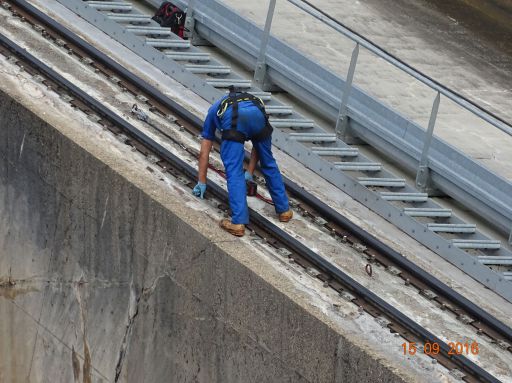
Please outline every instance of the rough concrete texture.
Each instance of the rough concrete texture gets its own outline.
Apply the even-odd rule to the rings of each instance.
[[[177,195],[159,192],[138,169],[131,169],[126,158],[120,158],[117,149],[99,155],[101,135],[90,137],[82,117],[75,122],[85,130],[73,136],[64,118],[43,102],[47,97],[34,89],[23,100],[19,92],[13,98],[0,90],[0,382],[163,382],[342,382],[349,381],[398,382],[413,381],[417,379],[376,356],[368,346],[354,342],[354,334],[348,336],[310,309],[293,294],[285,294],[279,280],[263,267],[244,244],[221,232],[196,212],[186,207]],[[31,111],[39,102],[38,117]],[[30,110],[19,103],[29,102]]]
[[[286,280],[290,279],[294,282],[286,285],[284,292],[289,296],[291,291],[299,290],[300,302],[320,312],[322,318],[343,333],[356,334],[356,340],[351,340],[366,349],[371,348],[374,354],[392,361],[391,365],[400,365],[425,382],[425,373],[434,381],[446,381],[446,371],[433,366],[428,359],[419,357],[405,358],[400,352],[402,339],[393,337],[376,322],[357,312],[354,305],[346,304],[319,283],[298,270],[290,270],[290,264],[273,260],[272,269],[277,279],[269,280],[270,284],[277,288]],[[376,270],[375,278],[368,280],[361,258],[356,252],[345,246],[332,247],[327,237],[298,218],[284,228],[294,235],[299,235],[307,241],[313,239],[313,246],[361,282],[388,299],[392,300],[404,311],[448,341],[468,339],[474,335],[473,331],[457,322],[449,315],[416,315],[425,312],[434,313],[439,311],[426,300],[421,298],[414,289],[406,289],[402,283],[391,276]],[[297,164],[282,154],[276,153],[286,173],[300,182],[308,181],[306,187],[357,222],[378,235],[431,272],[438,273],[442,270],[442,279],[473,299],[481,302],[485,307],[503,320],[509,321],[508,306],[499,305],[500,309],[494,310],[499,301],[488,291],[484,291],[476,284],[445,265],[426,251],[411,244],[410,238],[405,238],[396,230],[392,230],[384,220],[375,221],[364,208],[320,180],[305,169],[297,169]],[[15,19],[6,18],[3,32],[8,34],[51,66],[58,67],[59,71],[76,84],[89,90],[90,94],[106,103],[121,115],[127,115],[134,100],[121,92],[113,85],[95,74],[59,48],[50,45],[36,33]],[[135,182],[149,190],[159,189],[160,181],[165,181],[156,167],[150,181],[141,183],[146,169],[153,166],[148,162],[132,163],[134,155],[115,139],[109,139],[109,134],[97,129],[91,131],[91,135],[108,141],[105,150],[123,159],[123,163],[134,167],[129,174],[136,174]],[[219,236],[214,221],[220,219],[215,214],[215,210],[192,198],[187,190],[170,183],[159,199],[169,203],[169,191],[177,192],[181,198],[173,198],[173,203],[189,206],[195,210],[200,210],[203,216],[197,216],[188,211],[184,213],[193,225],[214,226],[208,230],[213,233],[212,238]],[[19,82],[22,90],[35,99],[39,112],[46,110],[44,106],[51,94],[32,84],[29,77],[4,61],[0,58],[0,70],[7,78]],[[477,336],[482,351],[476,361],[500,376],[508,376],[507,358],[498,347]],[[262,267],[257,244],[253,245],[244,252],[237,251],[237,257],[247,255],[256,266],[252,269],[261,277],[268,279],[269,270]],[[181,101],[189,101],[181,88],[171,84],[172,80],[159,78],[159,83],[174,86],[170,89],[163,89],[167,93],[184,97]],[[169,134],[184,141],[187,146],[195,147],[196,141],[172,132],[174,127],[164,120],[163,124],[169,125]],[[102,217],[106,217],[111,208],[108,198],[98,204],[104,208]],[[167,270],[162,270],[155,279],[160,283],[167,278]],[[128,61],[135,66],[136,58],[125,55],[119,59]],[[141,129],[154,136],[147,128],[132,120]],[[164,137],[156,137],[164,146],[168,145]],[[250,242],[246,238],[237,243],[237,247]],[[151,68],[142,66],[143,74],[148,74]],[[180,150],[179,145],[168,147],[174,151]],[[223,240],[217,240],[219,245],[232,243]],[[108,50],[113,54],[118,51],[112,47]],[[83,117],[78,123],[84,129]],[[94,140],[94,146],[100,145],[100,141]],[[159,75],[154,70],[150,75]],[[77,140],[75,131],[72,140]],[[72,21],[74,27],[80,23]],[[69,128],[76,128],[73,122]],[[493,302],[492,307],[485,302]],[[183,157],[192,163],[192,159]],[[337,308],[333,311],[333,302]],[[10,295],[16,290],[9,290]],[[134,171],[136,164],[139,170]]]

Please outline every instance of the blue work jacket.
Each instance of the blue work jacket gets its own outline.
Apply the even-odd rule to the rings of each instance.
[[[261,132],[266,123],[265,117],[258,107],[250,101],[243,101],[238,103],[238,117],[237,130],[241,132],[249,139]],[[232,121],[232,106],[229,106],[225,112],[219,117],[217,114],[221,102],[229,96],[224,96],[210,107],[203,126],[202,137],[209,140],[214,140],[216,128],[221,131],[231,129]]]

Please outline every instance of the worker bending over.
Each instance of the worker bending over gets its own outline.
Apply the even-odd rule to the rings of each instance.
[[[215,130],[219,129],[222,134],[222,140],[220,152],[226,173],[230,207],[232,212],[232,220],[224,219],[220,222],[221,228],[236,236],[243,236],[245,232],[245,225],[249,223],[249,216],[246,195],[246,180],[252,179],[252,174],[258,160],[278,216],[281,222],[288,222],[294,214],[289,208],[289,204],[281,174],[271,151],[272,131],[263,103],[260,99],[247,93],[235,92],[231,86],[229,95],[222,98],[211,106],[205,120],[202,134],[203,138],[199,158],[198,184],[192,190],[194,195],[204,198],[209,160],[209,156],[215,137]],[[248,171],[244,173],[244,141],[252,140],[253,147]]]

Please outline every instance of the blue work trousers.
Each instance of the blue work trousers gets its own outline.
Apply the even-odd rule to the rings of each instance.
[[[244,160],[244,147],[243,143],[225,140],[221,144],[221,158],[225,168],[226,173],[230,207],[232,212],[232,224],[249,224],[249,218],[248,207],[246,197],[246,185],[243,166]],[[271,151],[271,136],[266,139],[252,142],[258,154],[259,158],[261,171],[265,178],[267,187],[274,203],[276,213],[280,214],[289,210],[289,204],[281,174]]]

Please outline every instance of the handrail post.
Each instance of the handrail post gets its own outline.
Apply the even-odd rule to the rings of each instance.
[[[348,135],[348,117],[347,113],[348,109],[348,102],[350,94],[352,89],[352,85],[354,76],[359,53],[359,44],[357,43],[352,53],[351,60],[344,88],[340,107],[335,130],[338,137],[342,139],[346,138]]]
[[[266,61],[266,56],[267,48],[269,40],[271,27],[276,5],[276,0],[270,0],[264,29],[260,46],[260,49],[256,65],[254,77],[254,81],[255,85],[264,90],[265,86],[266,74],[267,70]]]
[[[191,44],[195,46],[210,46],[211,44],[206,40],[200,37],[195,29],[195,20],[194,16],[196,5],[196,0],[189,0],[186,11],[185,29],[188,31],[188,38]]]
[[[420,191],[425,192],[430,188],[430,183],[429,156],[429,151],[432,140],[435,124],[439,108],[440,102],[440,93],[438,92],[433,104],[428,126],[425,136],[422,153],[420,160],[416,177],[416,185]]]

